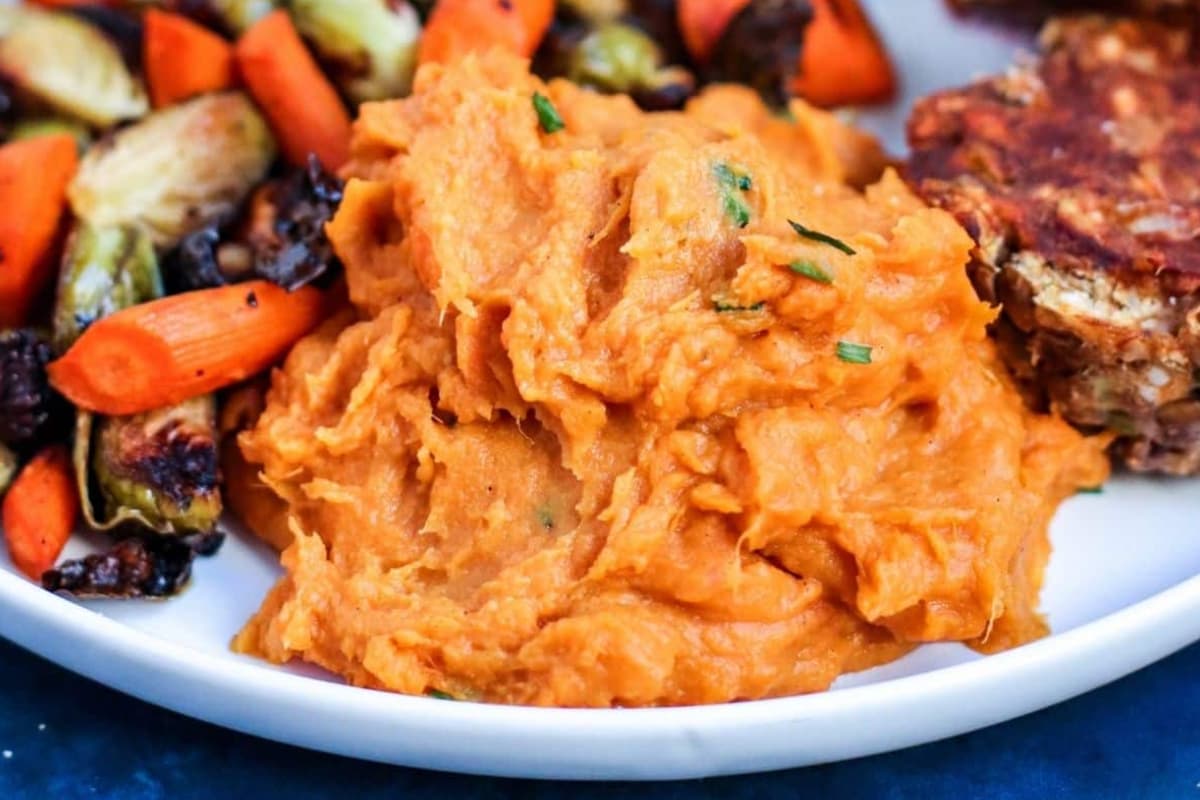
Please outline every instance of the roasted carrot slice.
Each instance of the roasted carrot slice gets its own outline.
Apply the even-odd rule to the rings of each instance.
[[[287,159],[294,165],[305,166],[310,153],[315,154],[327,169],[336,170],[347,160],[351,131],[350,117],[336,90],[320,69],[303,42],[286,11],[281,9],[268,14],[246,31],[236,45],[236,57],[242,78],[270,121]]]
[[[677,7],[677,18],[680,31],[687,49],[698,62],[706,62],[729,24],[737,14],[749,4],[750,0],[679,0]]]
[[[55,134],[14,142],[0,147],[0,328],[17,327],[24,324],[34,301],[53,276],[52,254],[66,204],[65,191],[78,166],[77,145],[73,137],[66,134]]]
[[[798,70],[792,84],[793,93],[821,106],[882,102],[890,99],[896,89],[894,72],[882,43],[856,0],[813,0],[814,18],[805,31]]]
[[[150,8],[144,16],[143,59],[152,102],[155,108],[166,107],[197,95],[229,89],[236,82],[233,47],[218,35],[182,16]]]
[[[422,35],[419,52],[419,63],[452,63],[470,52],[482,52],[495,46],[524,57],[531,57],[540,44],[553,18],[555,3],[551,0],[439,0]]]
[[[22,470],[4,497],[2,512],[4,535],[12,561],[26,576],[39,581],[43,573],[53,567],[75,528],[79,512],[79,499],[70,454],[64,445],[54,445],[38,453]]]
[[[165,407],[228,386],[264,370],[285,355],[290,346],[317,325],[325,316],[326,302],[323,292],[307,286],[292,293],[263,280],[174,295],[118,311],[92,324],[63,356],[47,367],[52,385],[79,407],[108,415],[127,415]]]

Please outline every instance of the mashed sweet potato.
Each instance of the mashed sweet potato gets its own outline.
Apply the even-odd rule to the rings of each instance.
[[[352,307],[297,346],[275,379],[264,414],[239,443],[272,491],[245,497],[277,541],[287,514],[295,537],[282,556],[286,573],[234,645],[277,662],[303,658],[368,687],[524,704],[591,706],[711,703],[821,690],[840,674],[894,659],[919,642],[959,640],[990,650],[1028,641],[1046,630],[1036,610],[1052,512],[1064,497],[1107,476],[1102,447],[1053,418],[1027,412],[984,333],[995,312],[976,300],[964,271],[972,241],[946,213],[924,207],[890,171],[862,194],[846,185],[879,172],[877,150],[829,117],[799,106],[795,124],[773,117],[745,90],[715,88],[680,114],[645,114],[628,101],[530,77],[523,63],[497,55],[421,72],[412,98],[365,107],[356,125],[347,196],[329,232],[346,269]],[[530,101],[536,90],[546,93],[567,123],[560,133],[543,133]],[[854,254],[794,231],[789,219],[848,243]]]

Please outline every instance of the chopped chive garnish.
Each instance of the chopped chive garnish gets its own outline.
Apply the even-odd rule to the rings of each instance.
[[[1077,494],[1102,494],[1105,488],[1101,485],[1100,486],[1086,487],[1082,487],[1077,490]]]
[[[789,264],[788,268],[794,273],[801,275],[819,283],[826,284],[831,284],[833,281],[833,277],[823,269],[809,261],[796,261]]]
[[[860,364],[871,364],[872,347],[868,346],[844,341],[838,341],[836,347],[836,353],[838,358],[847,363]]]
[[[458,699],[452,695],[440,690],[431,688],[426,691],[426,695],[434,699],[454,701]]]
[[[855,255],[856,251],[842,241],[834,237],[824,233],[810,229],[794,221],[788,220],[791,226],[799,236],[829,245],[848,255]]]
[[[740,228],[746,227],[750,221],[750,209],[740,196],[726,191],[724,198],[724,209],[727,216]]]
[[[545,133],[551,134],[563,130],[565,126],[564,122],[549,98],[539,92],[535,92],[532,98],[532,103],[537,115],[540,126]]]
[[[717,162],[713,168],[713,172],[722,190],[723,207],[726,214],[739,228],[744,227],[749,224],[751,214],[748,206],[738,193],[749,191],[752,187],[752,180],[749,175],[734,169],[724,162]]]
[[[749,306],[742,306],[721,301],[713,301],[714,310],[721,313],[730,312],[756,312],[765,309],[765,302],[759,302]]]

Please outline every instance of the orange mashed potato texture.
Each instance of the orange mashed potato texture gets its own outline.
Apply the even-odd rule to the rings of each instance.
[[[893,660],[920,642],[959,640],[987,650],[1013,646],[1046,632],[1036,609],[1053,510],[1064,497],[1107,476],[1100,443],[1024,408],[984,333],[995,313],[976,299],[963,270],[972,242],[947,214],[924,207],[891,172],[861,193],[847,185],[880,171],[876,149],[832,118],[797,104],[793,123],[772,116],[744,89],[712,89],[682,113],[643,114],[629,101],[531,77],[524,63],[494,55],[449,69],[427,68],[409,99],[365,106],[356,125],[346,198],[328,233],[345,264],[352,307],[297,346],[275,379],[264,414],[239,444],[271,493],[252,489],[249,516],[282,545],[285,575],[234,643],[237,649],[280,662],[302,658],[368,687],[512,703],[572,706],[639,706],[722,702],[822,690],[840,674]],[[535,91],[546,93],[565,120],[565,131],[544,134],[530,101]],[[856,254],[796,234],[788,219],[845,240]],[[870,346],[869,365],[838,358],[839,341]],[[787,268],[808,262],[832,277],[827,284]],[[749,211],[749,224],[739,228],[736,199]]]

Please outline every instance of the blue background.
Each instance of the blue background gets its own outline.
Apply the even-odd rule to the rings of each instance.
[[[752,776],[659,784],[557,784],[448,775],[378,765],[309,752],[226,731],[144,704],[82,679],[0,640],[0,751],[11,751],[11,757],[0,756],[0,797],[4,800],[98,798],[121,800],[341,797],[349,800],[449,798],[480,800],[509,797],[584,800],[639,797],[661,800],[680,798],[943,798],[1200,798],[1200,645],[1089,695],[1013,722],[946,741],[882,756],[800,770]]]

